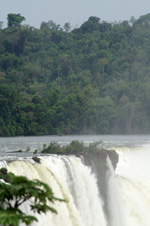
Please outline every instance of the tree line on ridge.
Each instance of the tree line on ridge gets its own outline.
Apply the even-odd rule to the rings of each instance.
[[[138,19],[132,17],[129,21],[125,21],[112,23],[104,21],[97,17],[91,17],[78,28],[71,29],[70,23],[66,23],[63,28],[51,21],[46,22],[42,22],[40,28],[38,29],[28,25],[21,25],[25,18],[19,14],[8,14],[8,26],[4,30],[0,22],[0,136],[33,135],[44,135],[89,134],[142,134],[150,132],[150,106],[149,108],[150,97],[150,14],[146,14]]]

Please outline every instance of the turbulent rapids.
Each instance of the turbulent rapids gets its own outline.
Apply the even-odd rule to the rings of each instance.
[[[35,226],[117,226],[149,226],[150,218],[150,164],[150,145],[131,146],[130,147],[116,146],[109,148],[109,151],[103,151],[102,155],[89,157],[84,156],[80,157],[60,155],[38,155],[40,163],[35,162],[32,157],[13,157],[13,160],[6,157],[5,160],[1,157],[0,168],[5,167],[16,175],[23,175],[31,179],[37,178],[46,183],[52,188],[56,197],[62,198],[67,200],[67,203],[57,202],[54,203],[54,208],[57,210],[58,214],[47,213],[46,215],[37,215],[38,221],[32,225]],[[29,209],[28,206],[23,206],[24,211],[28,213]],[[115,159],[113,152],[111,149],[116,151],[118,159]]]

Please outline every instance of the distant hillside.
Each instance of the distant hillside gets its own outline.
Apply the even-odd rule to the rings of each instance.
[[[124,21],[120,23],[110,23],[103,21],[96,17],[90,17],[81,27],[72,30],[69,23],[65,24],[63,29],[52,21],[46,22],[42,22],[40,29],[24,25],[12,23],[5,29],[0,28],[0,136],[29,135],[60,134],[131,134],[150,133],[150,13],[136,20],[133,18],[129,21]]]

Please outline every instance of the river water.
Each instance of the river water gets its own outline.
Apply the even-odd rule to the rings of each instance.
[[[150,135],[133,135],[129,136],[127,135],[81,135],[79,136],[36,136],[16,137],[0,137],[0,153],[11,152],[20,150],[33,152],[34,150],[38,150],[38,151],[42,150],[43,146],[44,145],[48,146],[51,142],[56,142],[60,144],[61,145],[66,145],[70,143],[71,141],[76,140],[82,142],[86,145],[87,143],[87,146],[90,142],[101,141],[102,141],[102,146],[105,147],[110,147],[115,146],[119,147],[125,146],[123,147],[140,146],[150,146]]]

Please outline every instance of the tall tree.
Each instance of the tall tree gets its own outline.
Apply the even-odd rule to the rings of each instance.
[[[8,23],[8,27],[19,27],[21,23],[25,20],[25,17],[24,17],[19,14],[14,14],[10,13],[10,15],[9,13],[7,17]]]

